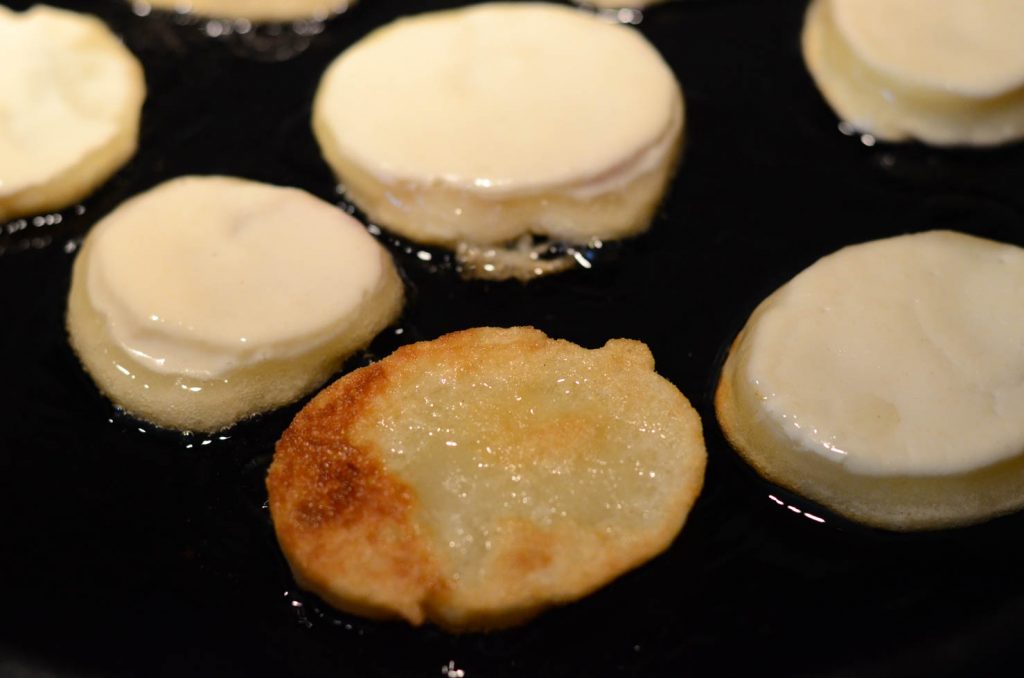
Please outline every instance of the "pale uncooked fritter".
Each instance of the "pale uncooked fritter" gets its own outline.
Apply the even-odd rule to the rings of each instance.
[[[286,404],[312,390],[339,368],[344,358],[367,344],[400,313],[404,291],[390,256],[353,217],[303,191],[228,177],[184,177],[169,181],[124,203],[97,224],[87,236],[74,265],[67,320],[71,343],[83,364],[102,391],[127,412],[166,428],[214,432],[248,416]]]
[[[401,617],[417,625],[426,619],[454,630],[494,628],[522,621],[548,606],[578,599],[664,550],[677,535],[703,484],[705,453],[699,417],[682,394],[654,371],[653,358],[644,343],[614,339],[596,351],[551,339],[533,328],[478,328],[403,347],[384,360],[347,375],[313,398],[279,440],[267,482],[272,516],[279,541],[299,584],[343,610],[374,617]]]
[[[534,234],[574,245],[633,235],[646,229],[675,166],[681,144],[684,112],[681,90],[668,64],[637,30],[603,21],[590,13],[563,6],[539,3],[489,3],[404,18],[378,29],[342,53],[325,72],[314,102],[313,126],[323,154],[352,200],[376,223],[416,242],[456,249],[479,276],[528,278],[551,270],[515,243]],[[504,252],[488,262],[477,255]]]
[[[141,65],[108,28],[94,16],[38,5],[21,14],[0,6],[0,137],[0,222],[19,216],[63,208],[83,198],[117,171],[136,151],[142,103],[145,97],[145,82]]]
[[[1024,249],[949,231],[933,231],[846,247],[809,267],[759,305],[736,340],[724,365],[716,399],[718,418],[731,444],[764,476],[857,521],[893,530],[935,529],[980,521],[1024,506],[1024,282]]]
[[[860,131],[889,142],[913,139],[936,145],[993,145],[1024,138],[1024,3],[1017,0],[813,0],[807,12],[802,40],[805,63],[824,97],[842,119]]]

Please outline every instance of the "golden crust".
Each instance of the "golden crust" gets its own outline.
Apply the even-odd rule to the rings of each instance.
[[[415,495],[410,487],[385,471],[380,460],[369,451],[352,443],[348,433],[350,425],[362,414],[370,400],[386,386],[386,373],[378,364],[359,370],[331,387],[302,410],[277,444],[277,453],[267,481],[274,516],[287,515],[289,520],[274,520],[278,538],[293,565],[294,574],[303,585],[321,593],[330,602],[369,616],[382,616],[385,606],[392,606],[417,624],[423,620],[417,601],[421,591],[439,586],[432,562],[410,515]],[[386,590],[387,601],[380,600],[375,591]],[[352,582],[339,589],[337,581]]]
[[[702,485],[705,455],[698,415],[673,386],[654,373],[651,355],[640,342],[615,340],[592,352],[528,328],[480,328],[401,348],[385,360],[344,377],[321,393],[301,412],[279,441],[267,481],[271,509],[279,541],[299,583],[342,610],[375,617],[401,617],[416,625],[427,619],[454,630],[494,628],[522,621],[550,605],[579,598],[662,551],[676,536]],[[566,374],[589,374],[581,390],[563,398],[538,396],[536,389]],[[439,441],[416,424],[427,411],[433,430],[448,439]]]

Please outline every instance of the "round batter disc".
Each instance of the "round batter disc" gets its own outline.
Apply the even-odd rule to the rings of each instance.
[[[212,431],[299,398],[336,371],[345,357],[364,346],[396,317],[402,305],[402,285],[389,255],[358,222],[340,210],[300,190],[225,177],[183,177],[161,185],[126,202],[92,228],[75,262],[67,320],[72,346],[100,389],[127,412],[167,428]]]
[[[734,343],[723,369],[716,400],[718,419],[731,443],[762,475],[857,521],[893,530],[931,529],[977,522],[1024,506],[1024,251],[1020,248],[949,231],[933,231],[850,246],[822,259],[771,295],[757,308]]]
[[[38,4],[22,14],[0,6],[0,157],[0,220],[63,208],[83,198],[117,171],[135,152],[142,105],[146,93],[142,66],[98,18]]]
[[[322,151],[350,197],[374,221],[416,242],[457,248],[461,245],[502,247],[533,235],[573,244],[585,244],[593,239],[619,238],[645,230],[675,165],[681,141],[683,106],[680,88],[667,64],[639,32],[569,7],[538,3],[487,3],[455,10],[428,13],[399,20],[374,32],[341,54],[324,74],[314,105],[313,124]],[[523,259],[529,271],[539,263]]]
[[[992,145],[1024,138],[1024,49],[1019,38],[1024,21],[1024,4],[1011,0],[813,0],[807,12],[802,41],[806,64],[821,92],[840,117],[860,131],[886,141],[920,140],[934,145]]]

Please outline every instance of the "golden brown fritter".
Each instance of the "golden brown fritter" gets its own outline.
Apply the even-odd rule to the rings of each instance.
[[[400,348],[385,360],[347,375],[319,394],[297,417],[278,443],[267,483],[277,537],[299,583],[343,610],[375,617],[401,617],[416,625],[428,619],[453,630],[492,628],[519,622],[550,605],[579,598],[664,550],[678,533],[702,486],[705,456],[699,416],[674,386],[653,371],[653,358],[643,343],[614,339],[597,351],[551,339],[533,328],[479,328]]]

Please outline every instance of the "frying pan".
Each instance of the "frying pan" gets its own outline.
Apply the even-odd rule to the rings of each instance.
[[[919,145],[867,144],[843,133],[804,69],[797,45],[805,4],[791,0],[678,1],[650,8],[638,28],[661,50],[683,84],[687,103],[686,150],[680,170],[649,233],[599,251],[592,266],[530,283],[463,281],[443,251],[424,261],[413,244],[380,234],[406,277],[410,300],[402,319],[344,369],[382,357],[403,344],[475,325],[531,326],[593,348],[616,336],[648,342],[660,371],[688,396],[703,417],[710,459],[705,488],[682,534],[666,553],[582,601],[547,612],[525,626],[497,633],[461,635],[344,615],[296,589],[272,536],[263,481],[275,442],[302,402],[211,436],[181,436],[121,415],[98,393],[68,348],[62,323],[71,264],[83,234],[121,201],[170,177],[188,173],[223,173],[298,187],[343,205],[310,131],[310,105],[321,73],[337,54],[369,31],[401,15],[464,3],[438,0],[366,0],[330,22],[237,34],[236,26],[152,12],[123,1],[54,2],[103,17],[143,61],[149,86],[138,155],[92,196],[54,218],[0,225],[0,497],[5,508],[0,553],[0,674],[19,676],[610,676],[749,675],[828,676],[982,675],[1006,672],[1024,662],[1024,552],[1020,514],[962,530],[897,536],[856,527],[759,480],[725,443],[715,421],[711,397],[723,353],[753,307],[773,289],[818,258],[846,244],[929,228],[952,228],[1024,246],[1024,147],[1020,144],[983,151],[930,149]],[[800,511],[811,510],[826,522],[807,521]]]

